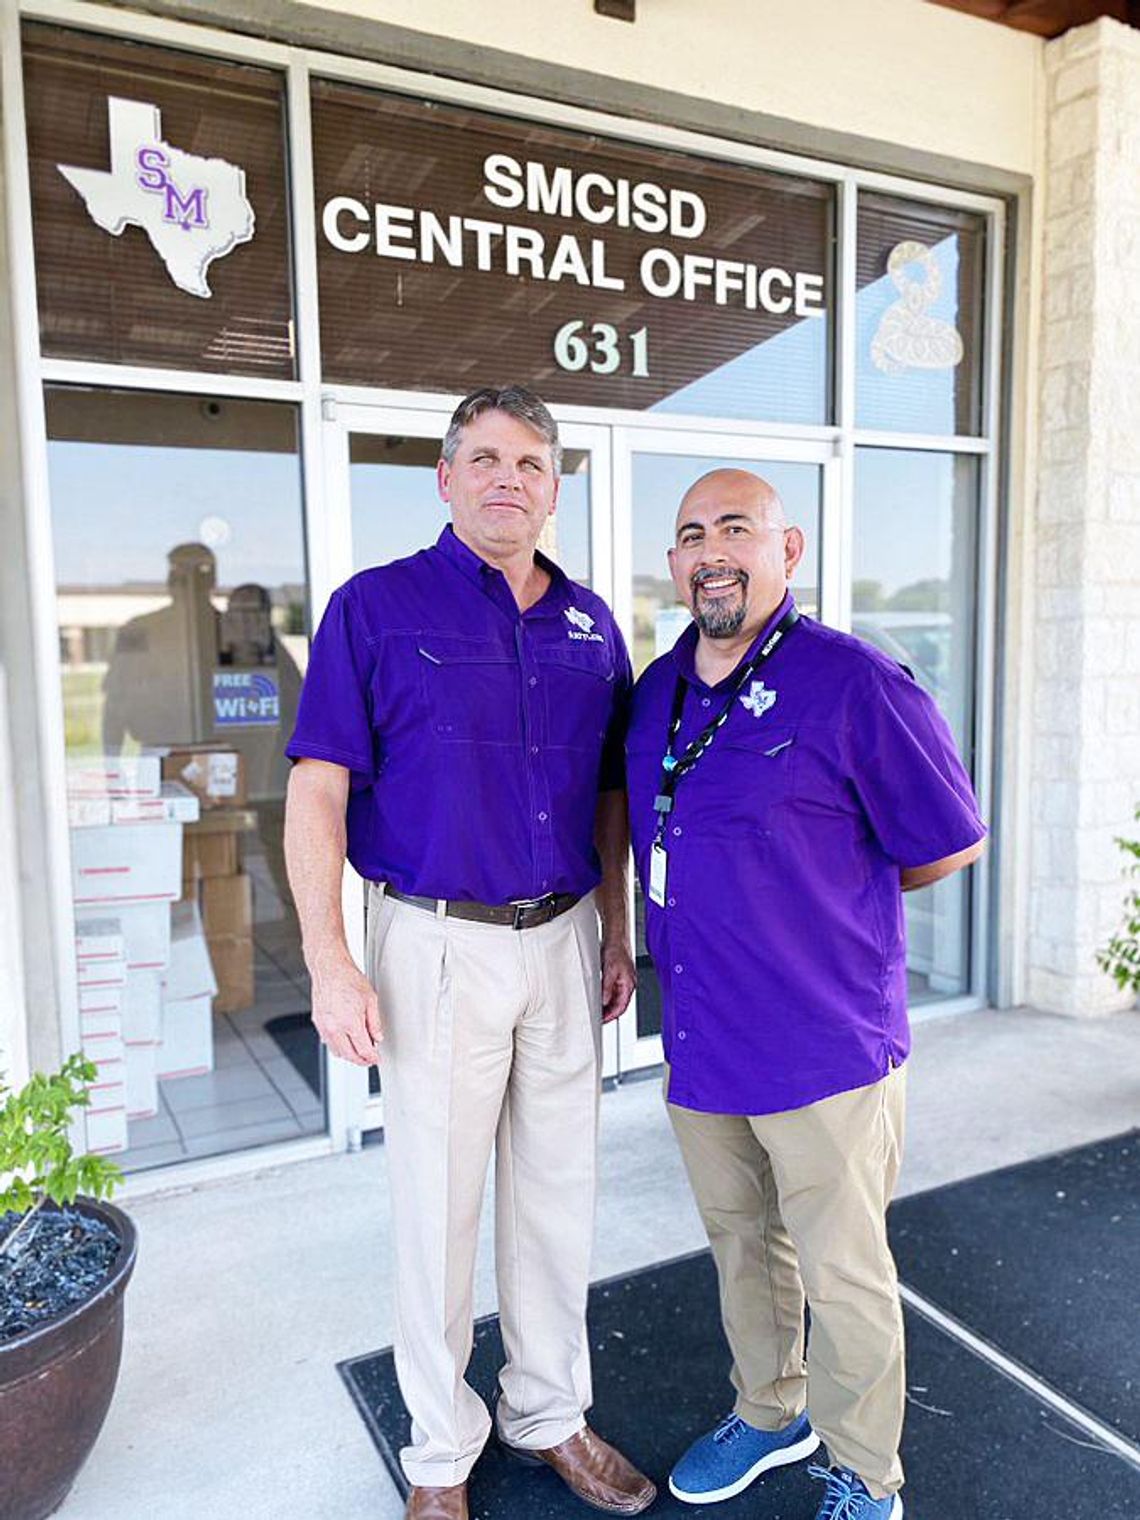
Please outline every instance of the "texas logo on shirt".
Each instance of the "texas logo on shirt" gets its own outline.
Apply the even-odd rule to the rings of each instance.
[[[775,704],[778,694],[773,690],[766,688],[762,680],[751,682],[749,693],[740,697],[741,704],[758,719]]]
[[[568,638],[596,642],[605,642],[603,635],[593,631],[595,620],[588,614],[574,607],[567,607],[564,614],[568,621],[575,626],[568,631]]]

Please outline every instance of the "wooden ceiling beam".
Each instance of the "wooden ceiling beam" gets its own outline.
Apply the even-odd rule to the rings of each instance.
[[[936,4],[1048,38],[1054,38],[1073,28],[1104,16],[1140,28],[1140,0],[930,0]]]

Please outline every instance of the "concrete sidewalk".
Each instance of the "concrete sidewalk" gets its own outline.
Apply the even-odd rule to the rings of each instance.
[[[67,1520],[396,1520],[403,1508],[336,1371],[336,1361],[391,1344],[393,1311],[384,1146],[376,1144],[359,1154],[331,1157],[127,1204],[141,1231],[139,1264],[127,1300],[127,1330],[122,1378],[106,1427],[72,1495],[59,1512]],[[1140,1123],[1140,1012],[1080,1023],[1028,1012],[985,1012],[920,1023],[910,1068],[910,1121],[901,1192],[917,1191],[1123,1131]],[[702,1247],[705,1242],[660,1100],[659,1083],[635,1082],[603,1096],[603,1167],[593,1276],[608,1277]],[[488,1207],[476,1283],[476,1313],[495,1308]]]

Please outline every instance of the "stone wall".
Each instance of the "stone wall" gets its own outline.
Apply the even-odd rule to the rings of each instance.
[[[1069,33],[1046,47],[1048,106],[1040,414],[1039,492],[1036,507],[1036,614],[1034,646],[1023,654],[1034,661],[1031,902],[1027,999],[1040,1008],[1070,1014],[1103,1013],[1125,1002],[1093,958],[1120,921],[1124,884],[1114,836],[1130,832],[1140,795],[1140,33],[1104,19]]]

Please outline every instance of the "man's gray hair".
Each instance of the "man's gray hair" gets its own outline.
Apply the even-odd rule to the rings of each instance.
[[[459,404],[452,417],[442,444],[441,456],[449,466],[453,463],[463,430],[484,413],[496,411],[503,412],[529,427],[542,436],[551,449],[555,474],[560,473],[562,452],[556,423],[541,398],[528,388],[518,385],[508,385],[501,387],[481,387],[469,393]]]

